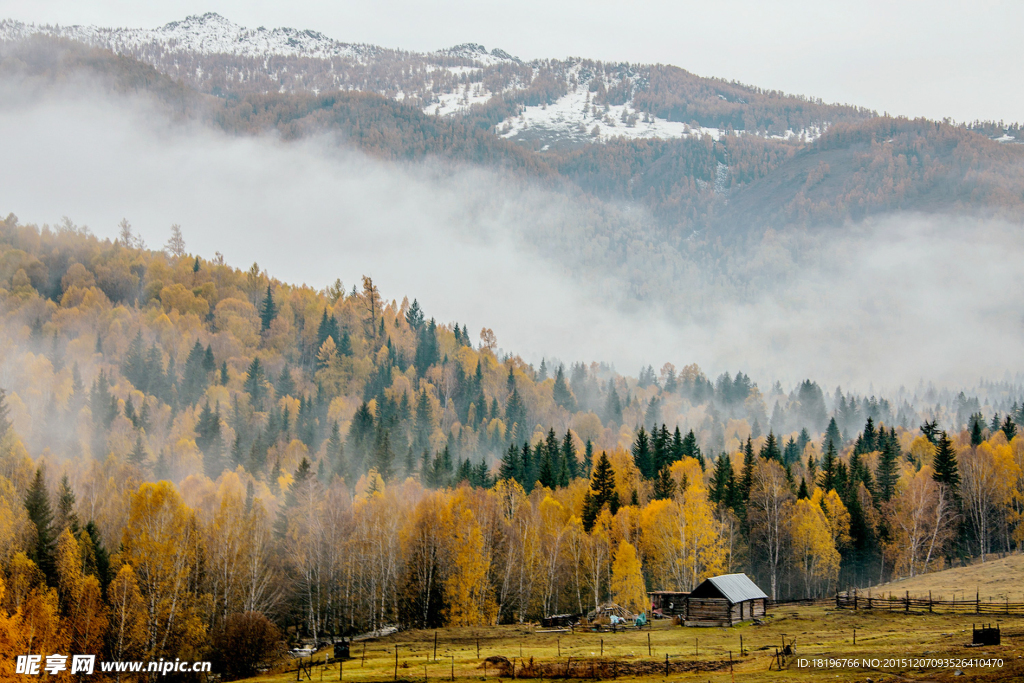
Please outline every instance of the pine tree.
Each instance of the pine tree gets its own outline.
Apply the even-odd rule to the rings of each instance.
[[[959,498],[960,475],[958,469],[958,463],[954,447],[946,432],[942,431],[937,441],[935,454],[933,460],[933,479],[937,482],[947,485],[954,496]]]
[[[141,433],[137,434],[135,443],[132,450],[129,454],[128,461],[132,464],[138,467],[142,467],[144,465],[146,458],[146,452]]]
[[[611,514],[615,514],[619,507],[619,502],[615,487],[614,472],[607,457],[603,451],[595,466],[591,479],[591,485],[587,495],[588,500],[584,510],[582,520],[584,528],[588,533],[592,530],[594,522],[604,505],[608,503]]]
[[[519,456],[519,448],[513,443],[511,443],[502,458],[499,468],[499,478],[507,480],[514,480],[522,484],[523,473],[521,460]]]
[[[67,473],[62,476],[58,498],[56,522],[54,526],[55,536],[59,536],[66,529],[70,530],[73,535],[77,535],[79,531],[79,521],[74,510],[76,499],[74,492],[70,485]]]
[[[726,453],[721,453],[715,462],[715,467],[710,483],[709,498],[710,502],[718,504],[728,504],[729,489],[733,481],[733,473],[731,461]]]
[[[798,490],[797,497],[799,499],[805,499],[809,498],[809,494],[806,480],[802,476],[800,486]]]
[[[571,413],[575,413],[577,409],[577,403],[565,379],[563,367],[560,363],[556,371],[555,380],[552,392],[552,397],[555,403]]]
[[[824,493],[834,490],[840,491],[841,487],[837,474],[837,467],[843,463],[838,460],[833,442],[829,441],[826,452],[822,459],[819,486]]]
[[[266,395],[266,378],[264,370],[259,357],[254,357],[247,371],[246,378],[242,389],[249,393],[254,409],[262,406],[263,399]]]
[[[838,450],[842,445],[842,439],[834,416],[832,417],[828,425],[822,445],[822,450],[827,450],[830,443],[833,445],[834,449]]]
[[[558,484],[552,461],[548,451],[545,449],[541,457],[538,480],[542,486],[552,489],[557,488]]]
[[[659,470],[655,479],[653,490],[653,499],[671,499],[675,492],[675,483],[671,476],[668,465],[663,465]]]
[[[614,380],[610,379],[608,385],[608,394],[605,409],[605,420],[607,423],[622,424],[622,404],[615,387]]]
[[[577,460],[575,447],[571,433],[567,430],[561,443],[561,458],[567,477],[562,486],[567,486],[569,482],[579,476],[579,464]]]
[[[593,443],[588,439],[585,446],[583,461],[583,470],[582,472],[583,476],[590,477],[593,466]]]
[[[379,427],[373,455],[372,466],[386,483],[392,480],[394,472],[393,462],[394,458],[390,443],[390,435],[388,430]]]
[[[28,516],[34,527],[36,537],[30,557],[44,574],[49,584],[53,586],[56,579],[55,563],[56,538],[53,526],[53,515],[42,467],[36,469],[34,480],[29,488],[24,502]]]
[[[781,463],[782,461],[782,455],[775,436],[771,429],[767,438],[759,453],[759,457],[765,460],[775,460]]]
[[[879,457],[875,475],[877,496],[879,501],[888,501],[893,497],[899,476],[897,447],[887,438]]]
[[[1002,424],[1001,429],[1006,437],[1007,441],[1012,441],[1017,434],[1017,428],[1010,415],[1007,414]]]
[[[632,453],[634,461],[642,476],[646,479],[652,479],[655,475],[654,463],[649,440],[647,433],[643,426],[640,426],[632,446]]]
[[[748,436],[744,449],[744,457],[740,488],[740,492],[743,500],[745,501],[749,500],[750,494],[753,484],[754,455],[751,440]]]
[[[261,327],[261,331],[266,332],[270,327],[277,314],[277,308],[273,298],[271,286],[268,283],[266,295],[261,305],[260,311]]]
[[[970,416],[970,424],[969,428],[971,441],[971,445],[975,447],[979,446],[984,441],[983,424],[984,420],[981,413],[975,413]]]

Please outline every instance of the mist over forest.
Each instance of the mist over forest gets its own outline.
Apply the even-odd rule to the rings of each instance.
[[[646,589],[690,590],[708,575],[745,571],[775,600],[817,597],[1018,550],[1024,537],[1024,231],[1024,152],[1017,125],[912,121],[694,76],[679,69],[550,60],[529,65],[496,54],[367,52],[351,57],[266,59],[180,53],[181,62],[152,47],[116,52],[63,37],[17,35],[4,23],[0,48],[0,385],[0,575],[0,628],[16,633],[30,623],[43,636],[12,648],[65,647],[117,657],[206,657],[231,668],[231,633],[258,623],[270,653],[279,641],[320,644],[388,624],[411,628],[524,622],[613,600],[636,612],[648,609]],[[587,125],[539,132],[523,122],[577,92],[585,93]],[[629,136],[637,125],[684,125],[678,138]],[[262,659],[227,675],[251,675]]]

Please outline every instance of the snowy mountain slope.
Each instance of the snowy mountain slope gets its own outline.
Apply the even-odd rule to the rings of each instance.
[[[134,57],[200,91],[217,95],[355,90],[372,92],[415,106],[430,115],[483,117],[497,135],[541,149],[554,145],[575,145],[619,139],[675,139],[707,135],[717,140],[722,134],[751,134],[778,139],[812,140],[833,122],[869,119],[871,112],[760,91],[724,81],[701,78],[672,67],[604,63],[581,59],[521,61],[504,51],[469,42],[427,54],[340,42],[314,30],[243,28],[216,13],[206,13],[152,29],[35,25],[10,20],[0,21],[0,41],[15,41],[37,33],[74,40]]]
[[[190,17],[153,29],[105,28],[94,26],[33,25],[10,20],[0,21],[0,39],[10,40],[38,33],[66,38],[109,49],[117,53],[132,54],[150,46],[158,46],[169,52],[189,52],[199,54],[224,54],[248,57],[260,57],[271,55],[318,58],[343,57],[357,59],[365,55],[372,55],[378,48],[362,45],[352,45],[333,40],[316,31],[285,28],[266,29],[262,27],[250,29],[235,24],[214,12]]]

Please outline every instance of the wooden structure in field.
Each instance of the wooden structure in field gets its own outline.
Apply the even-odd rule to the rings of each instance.
[[[692,590],[686,598],[683,622],[685,626],[730,626],[740,622],[765,616],[769,597],[744,573],[710,577]]]
[[[652,591],[648,593],[651,605],[651,610],[654,615],[668,618],[675,616],[685,616],[685,601],[689,594],[688,592],[668,591]]]

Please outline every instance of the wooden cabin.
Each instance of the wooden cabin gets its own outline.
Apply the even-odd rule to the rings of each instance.
[[[688,592],[668,591],[653,591],[648,593],[651,605],[651,609],[653,614],[664,617],[685,616],[685,600],[689,594]]]
[[[744,621],[765,616],[768,597],[746,574],[739,573],[708,578],[687,595],[684,619],[684,626],[729,626]]]

